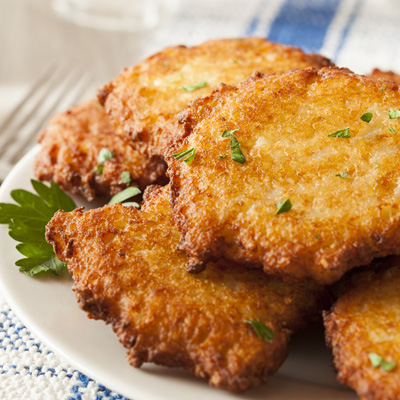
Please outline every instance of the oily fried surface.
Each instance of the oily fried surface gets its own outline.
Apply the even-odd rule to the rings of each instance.
[[[331,283],[352,267],[367,264],[375,257],[400,253],[400,172],[397,164],[400,154],[400,135],[391,133],[389,127],[400,133],[400,119],[389,119],[388,110],[400,108],[400,93],[397,85],[385,81],[385,90],[381,90],[383,81],[356,75],[347,70],[328,68],[317,71],[312,68],[270,77],[258,75],[236,86],[221,86],[211,96],[194,100],[179,117],[190,135],[175,146],[175,154],[185,149],[196,148],[195,159],[188,165],[169,156],[168,162],[174,213],[183,236],[180,248],[192,257],[189,264],[190,270],[201,271],[206,261],[222,256],[235,261],[250,263],[270,273],[313,278],[320,282]],[[231,160],[230,137],[220,137],[224,131],[238,129],[234,134],[246,159],[244,165]],[[291,210],[277,215],[276,204],[289,198],[293,206]],[[327,136],[333,132],[350,128],[350,138]],[[359,118],[366,112],[372,112],[372,120],[368,123]]]
[[[391,71],[382,71],[378,69],[374,69],[371,74],[371,76],[375,78],[379,78],[394,82],[398,84],[400,84],[400,76],[397,74]]]
[[[356,390],[361,399],[386,400],[396,400],[400,398],[400,293],[400,258],[393,256],[375,262],[367,271],[357,272],[350,279],[344,278],[345,282],[341,283],[342,295],[334,306],[331,312],[325,314],[324,319],[326,331],[327,343],[333,350],[334,364],[338,372],[338,380]],[[368,357],[370,353],[376,353],[389,362],[395,361],[398,365],[391,371],[386,371],[380,368],[374,368]]]
[[[121,174],[125,171],[129,171],[131,178],[131,185],[137,185],[142,189],[151,184],[166,182],[164,161],[156,157],[151,158],[132,148],[126,138],[116,135],[107,115],[97,101],[92,100],[74,107],[70,110],[56,114],[47,124],[39,138],[42,148],[36,159],[35,166],[35,174],[41,180],[57,182],[63,189],[73,193],[82,195],[90,201],[97,197],[103,196],[110,197],[128,186],[126,183],[121,183]],[[107,148],[114,152],[116,156],[103,163],[103,173],[97,173],[98,157],[102,148]]]
[[[313,67],[318,68],[331,64],[326,58],[315,54],[307,55],[299,49],[272,43],[264,39],[254,38],[235,39],[211,40],[197,46],[191,47],[180,46],[167,48],[143,61],[135,66],[125,70],[99,92],[99,99],[114,122],[118,132],[124,132],[139,144],[143,150],[151,154],[164,155],[175,137],[183,134],[176,125],[176,114],[184,108],[190,100],[209,94],[221,82],[232,84],[245,80],[257,70],[267,74],[287,71],[297,68]],[[206,82],[206,87],[191,91],[185,91],[182,87],[200,84]]]
[[[321,307],[322,286],[307,282],[286,283],[276,278],[269,278],[260,271],[248,271],[231,263],[211,264],[206,272],[198,276],[188,274],[184,267],[188,258],[176,249],[181,233],[173,226],[167,187],[148,190],[144,208],[140,211],[118,204],[88,211],[77,210],[71,213],[58,212],[47,226],[47,240],[52,243],[58,257],[66,262],[74,280],[74,290],[80,305],[90,317],[111,323],[122,344],[128,349],[128,361],[137,368],[144,362],[152,362],[170,367],[183,367],[199,378],[208,379],[211,385],[236,392],[261,384],[280,366],[286,354],[289,334],[299,328]],[[261,340],[246,320],[261,320],[275,332],[272,342]]]

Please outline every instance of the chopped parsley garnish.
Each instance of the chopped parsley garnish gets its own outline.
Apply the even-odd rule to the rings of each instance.
[[[131,176],[129,172],[130,171],[123,171],[120,179],[119,184],[123,184],[130,185],[131,181],[132,181]]]
[[[383,86],[381,90],[381,91],[385,91],[386,90],[386,86]]]
[[[394,127],[389,126],[389,128],[388,128],[391,133],[396,134],[396,131],[392,128]]]
[[[343,130],[339,130],[332,133],[327,136],[332,137],[349,138],[350,138],[350,128],[347,128]]]
[[[53,182],[48,186],[36,180],[30,180],[36,194],[23,189],[16,189],[11,191],[11,196],[17,204],[9,203],[0,203],[0,224],[8,224],[9,234],[15,241],[22,242],[16,246],[17,250],[27,258],[18,259],[15,264],[19,267],[19,271],[31,276],[33,276],[41,272],[50,271],[58,276],[67,265],[58,259],[54,253],[52,245],[46,242],[45,235],[45,228],[47,224],[56,212],[61,209],[67,212],[74,210],[76,206],[73,200],[60,189],[58,185]]]
[[[339,174],[334,175],[337,177],[346,178],[347,178],[349,174],[346,170],[346,172]]]
[[[204,82],[199,82],[198,84],[192,85],[182,86],[181,89],[185,91],[191,92],[202,88],[206,86],[207,86],[207,82],[203,81]]]
[[[290,200],[288,199],[286,199],[276,204],[275,206],[278,208],[275,214],[276,215],[278,215],[282,213],[290,211],[291,207],[292,209],[292,204]]]
[[[252,327],[256,333],[261,339],[265,341],[272,342],[274,335],[274,331],[269,327],[265,325],[262,321],[258,320],[246,320],[246,324],[247,323],[252,326]]]
[[[102,174],[103,172],[103,166],[104,162],[111,158],[115,157],[115,154],[110,150],[106,148],[102,148],[99,153],[98,158],[98,164],[95,170],[92,171],[95,173]]]
[[[109,159],[114,157],[115,155],[112,151],[106,148],[102,148],[100,151],[98,158],[98,163],[101,164],[102,164]]]
[[[160,63],[164,66],[169,66],[169,63],[166,61],[164,61]]]
[[[122,203],[122,205],[139,207],[139,204],[135,202],[125,202],[124,204],[124,201],[129,199],[141,193],[140,189],[136,187],[129,187],[118,193],[112,197],[108,204],[111,205],[118,203]]]
[[[196,150],[195,148],[191,148],[186,150],[179,152],[181,153],[173,154],[172,157],[179,161],[181,160],[185,161],[186,164],[190,164],[193,160],[195,156],[196,152]]]
[[[374,168],[378,168],[379,167],[379,163],[375,162],[374,167]]]
[[[317,234],[315,237],[315,239],[319,239],[321,236],[321,234]]]
[[[233,59],[232,62],[236,64],[238,64],[238,61],[235,59]]]
[[[240,129],[236,129],[232,130],[225,130],[222,134],[221,136],[225,138],[229,136],[231,140],[230,144],[231,152],[231,159],[239,163],[244,164],[246,160],[246,159],[242,152],[240,148],[241,144],[239,142],[233,134],[234,133],[238,131]]]
[[[400,118],[400,109],[398,110],[389,110],[388,112],[390,120],[391,119],[393,119]]]
[[[396,367],[397,363],[395,362],[389,362],[385,360],[379,355],[375,353],[369,353],[368,357],[369,357],[370,360],[373,367],[375,368],[379,367],[383,370],[390,372],[391,371]]]
[[[227,155],[225,154],[221,155],[217,158],[219,159],[222,159],[227,157]]]
[[[373,116],[374,115],[370,112],[366,112],[368,113],[364,113],[361,117],[361,120],[367,123],[369,123],[371,120]]]

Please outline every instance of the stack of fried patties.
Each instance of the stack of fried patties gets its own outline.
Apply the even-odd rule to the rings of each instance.
[[[78,302],[90,317],[109,322],[128,352],[129,362],[136,367],[147,361],[171,367],[182,367],[216,387],[239,392],[262,383],[283,364],[291,334],[319,316],[330,300],[331,285],[355,266],[363,278],[347,277],[333,288],[341,297],[325,319],[340,378],[366,398],[374,398],[381,391],[400,397],[399,367],[383,368],[399,359],[400,314],[398,290],[390,290],[400,278],[396,257],[367,266],[375,258],[400,253],[400,172],[397,159],[400,153],[400,92],[395,82],[357,75],[348,70],[336,68],[325,58],[261,39],[213,40],[192,48],[182,46],[167,48],[124,72],[99,91],[99,103],[92,101],[53,118],[40,137],[43,146],[35,165],[39,178],[56,181],[66,190],[85,195],[89,201],[100,195],[109,196],[130,185],[146,186],[153,183],[164,185],[147,187],[140,210],[118,204],[88,211],[58,212],[49,224],[46,235],[61,260],[66,261],[73,278]],[[371,367],[370,353],[375,353],[383,360]],[[353,283],[363,280],[373,287],[366,291]],[[376,322],[373,313],[383,315],[385,309],[390,314]],[[382,310],[376,311],[377,291]],[[107,148],[109,157],[97,158]]]

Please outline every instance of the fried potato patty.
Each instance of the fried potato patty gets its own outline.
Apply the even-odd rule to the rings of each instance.
[[[300,49],[273,43],[261,38],[245,38],[243,39],[232,39],[212,40],[193,47],[180,46],[167,48],[136,65],[124,71],[99,92],[99,99],[114,122],[118,132],[124,132],[140,145],[142,150],[151,154],[164,155],[175,137],[182,134],[176,124],[176,114],[182,110],[190,100],[209,94],[221,82],[232,84],[245,80],[257,70],[267,74],[285,72],[297,68],[313,67],[318,68],[332,64],[329,60],[319,55],[303,53]]]
[[[340,285],[342,294],[330,313],[324,314],[324,320],[328,345],[333,348],[334,364],[338,372],[339,381],[352,387],[362,399],[377,400],[399,400],[400,394],[400,257],[394,256],[374,262],[369,271],[355,272],[350,279],[344,278],[345,282]],[[396,364],[384,364],[373,368],[371,360],[372,354],[376,354],[388,363],[396,362]]]
[[[132,148],[128,139],[121,136],[115,135],[113,126],[103,108],[97,101],[92,100],[74,107],[70,110],[56,114],[47,124],[38,139],[42,146],[35,162],[35,174],[40,180],[53,181],[60,185],[63,189],[73,193],[82,195],[90,201],[101,196],[110,197],[130,185],[137,185],[142,189],[151,184],[158,183],[166,183],[167,179],[165,175],[166,164],[159,158],[147,156]],[[99,164],[98,157],[102,148],[106,148],[113,152],[115,156],[102,163],[102,172],[97,169]],[[127,176],[124,184],[121,180],[123,171]]]
[[[312,68],[275,76],[258,75],[236,86],[221,86],[210,96],[193,101],[179,117],[189,136],[176,144],[175,153],[195,148],[195,158],[190,164],[171,158],[167,159],[172,186],[172,204],[178,225],[183,234],[180,248],[192,257],[188,268],[198,273],[208,261],[222,256],[240,263],[250,263],[270,273],[312,278],[322,283],[332,283],[353,267],[367,264],[375,257],[400,253],[400,172],[398,165],[400,146],[399,124],[400,92],[396,84],[357,75],[347,70],[328,68],[317,71]],[[236,161],[239,150],[245,159],[244,164]]]
[[[183,367],[198,377],[209,380],[211,385],[234,392],[239,392],[260,384],[281,365],[287,352],[288,339],[292,331],[297,330],[322,307],[321,299],[324,295],[324,289],[315,283],[305,282],[286,283],[276,278],[269,278],[260,271],[250,271],[227,262],[212,263],[204,274],[196,276],[187,273],[184,267],[187,261],[187,256],[176,249],[181,234],[173,225],[167,187],[148,190],[142,211],[118,204],[84,212],[80,209],[70,213],[57,212],[47,227],[47,240],[53,245],[58,258],[66,262],[74,280],[74,288],[79,304],[88,314],[89,318],[101,319],[111,324],[120,341],[128,350],[128,360],[134,367],[140,367],[143,362],[152,362],[170,367]],[[260,321],[273,331],[273,341],[262,340],[247,321]]]
[[[371,74],[371,76],[375,78],[379,78],[394,82],[398,84],[400,84],[400,76],[397,74],[391,71],[382,71],[378,69],[374,69]]]

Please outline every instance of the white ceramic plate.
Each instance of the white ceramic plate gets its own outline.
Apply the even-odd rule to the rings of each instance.
[[[309,329],[294,338],[290,356],[276,376],[272,377],[269,383],[238,396],[210,387],[204,381],[198,380],[182,371],[169,369],[146,364],[140,369],[131,368],[125,359],[125,352],[110,328],[101,321],[89,320],[77,305],[73,292],[71,291],[72,281],[67,273],[60,277],[32,278],[20,273],[14,263],[20,256],[15,247],[16,243],[8,235],[6,226],[0,225],[0,290],[13,310],[27,327],[40,339],[74,367],[100,383],[125,396],[137,400],[159,400],[163,399],[186,400],[262,399],[275,400],[353,400],[357,399],[354,393],[337,384],[334,373],[330,370],[331,357],[324,345],[322,328]],[[33,176],[33,159],[39,148],[35,148],[23,158],[6,179],[0,189],[0,202],[13,202],[9,194],[12,189],[21,188],[32,191],[30,180]],[[77,204],[84,205],[78,199]]]

